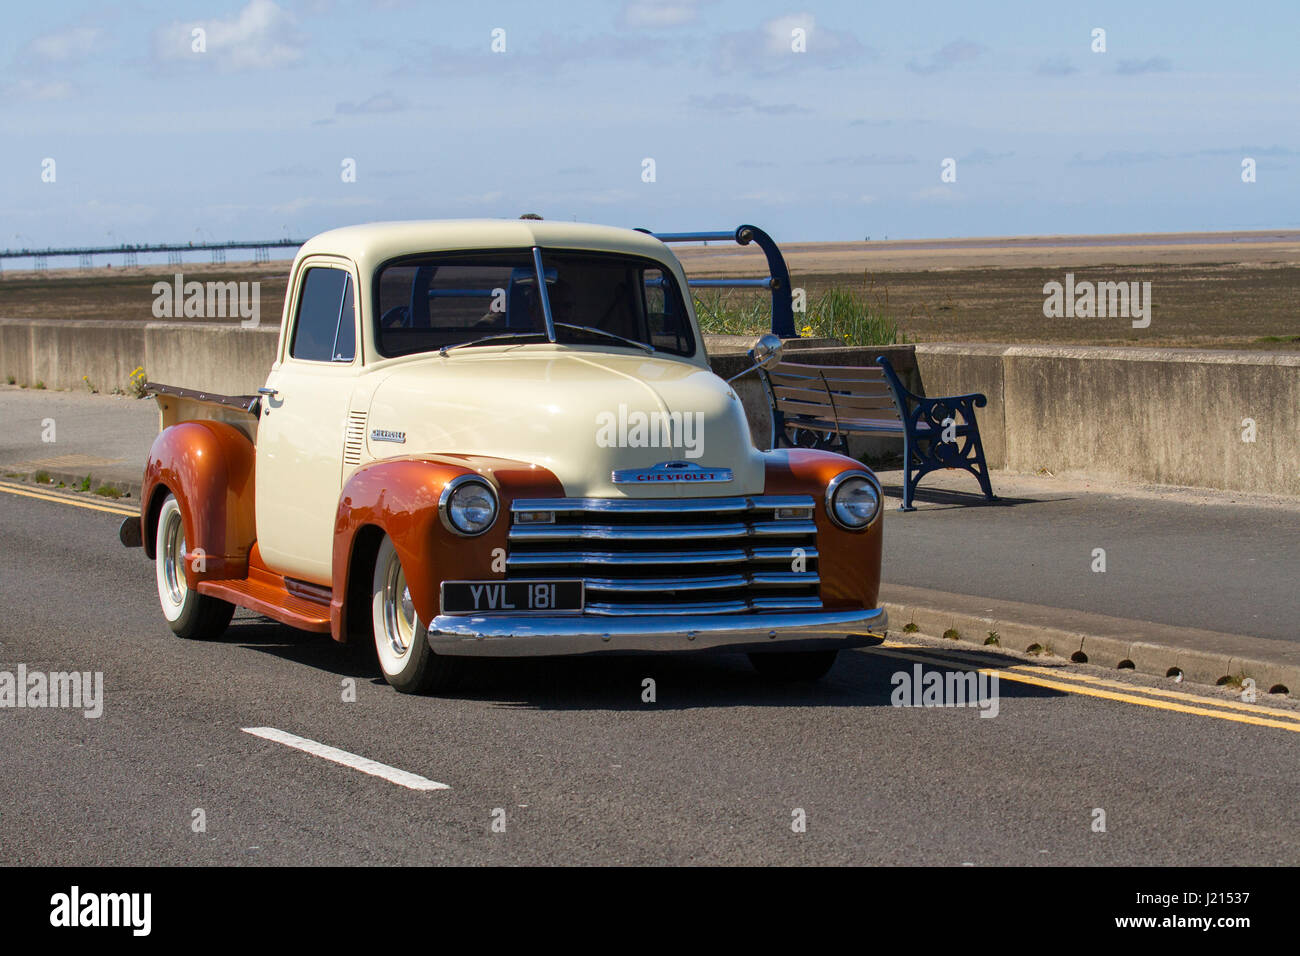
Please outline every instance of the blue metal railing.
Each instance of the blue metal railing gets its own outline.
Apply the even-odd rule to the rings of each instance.
[[[765,253],[769,275],[762,279],[688,279],[688,286],[700,288],[764,288],[770,290],[772,302],[772,332],[782,338],[799,338],[794,322],[791,282],[787,266],[780,249],[767,233],[757,227],[745,224],[732,231],[665,233],[654,233],[646,229],[639,229],[666,243],[684,242],[733,241],[740,245],[756,244]]]

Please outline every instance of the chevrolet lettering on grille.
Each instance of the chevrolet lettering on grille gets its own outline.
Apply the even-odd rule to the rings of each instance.
[[[733,470],[726,468],[710,468],[686,461],[670,461],[657,464],[648,469],[626,469],[612,471],[612,482],[618,483],[673,482],[677,483],[694,482],[729,482],[733,480]]]

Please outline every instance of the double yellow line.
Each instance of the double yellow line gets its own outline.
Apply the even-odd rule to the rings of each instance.
[[[995,675],[1000,679],[1041,687],[1067,693],[1093,697],[1169,711],[1291,731],[1300,733],[1300,712],[1271,708],[1236,700],[1220,700],[1177,691],[1145,687],[1078,673],[1065,673],[1063,668],[1052,668],[1027,664],[1016,664],[1005,667],[973,668],[982,674]],[[972,670],[971,662],[930,653],[931,647],[887,640],[883,645],[863,649],[869,653],[958,670]]]
[[[0,492],[60,504],[91,510],[126,516],[134,516],[139,514],[138,509],[126,507],[122,505],[111,504],[106,500],[102,502],[85,499],[85,495],[17,484],[10,482],[0,481]]]

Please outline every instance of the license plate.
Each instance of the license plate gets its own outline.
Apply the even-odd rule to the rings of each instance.
[[[584,604],[584,584],[582,580],[513,580],[509,581],[443,581],[441,588],[441,612],[448,615],[468,614],[551,612],[582,612]]]

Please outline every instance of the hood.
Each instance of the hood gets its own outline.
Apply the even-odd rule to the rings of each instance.
[[[756,494],[763,491],[765,463],[753,445],[743,406],[732,388],[708,370],[686,361],[620,352],[558,348],[464,349],[400,364],[380,383],[372,397],[366,428],[369,455],[375,459],[437,453],[473,454],[514,459],[546,467],[562,482],[567,496],[663,498]],[[614,470],[641,470],[670,461],[683,461],[707,470],[731,469],[731,481],[642,481],[614,483]],[[374,430],[405,433],[404,444],[373,440]]]

